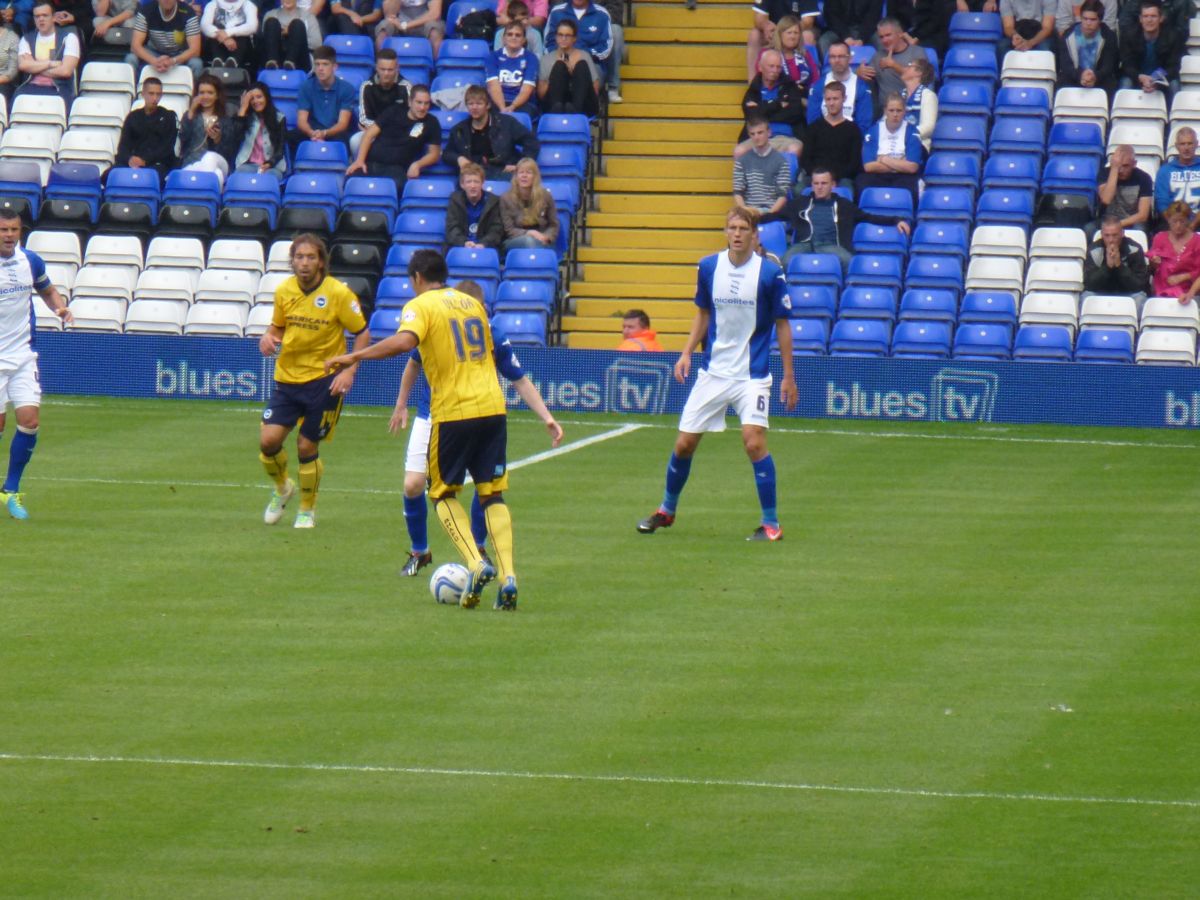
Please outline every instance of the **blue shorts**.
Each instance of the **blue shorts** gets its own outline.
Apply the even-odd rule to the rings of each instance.
[[[275,381],[270,401],[262,416],[262,423],[290,428],[300,423],[300,434],[314,443],[331,438],[340,415],[344,397],[332,395],[330,389],[335,375],[331,375],[302,384],[294,384]]]

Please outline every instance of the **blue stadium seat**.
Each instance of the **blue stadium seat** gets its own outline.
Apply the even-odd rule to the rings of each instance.
[[[997,324],[1015,327],[1017,320],[1017,299],[1012,293],[1001,291],[971,291],[964,294],[959,315],[959,322],[963,324]]]
[[[339,73],[347,66],[365,66],[373,68],[375,59],[375,48],[373,40],[370,36],[342,34],[331,34],[323,40],[324,45],[332,48],[336,51]]]
[[[1076,362],[1108,364],[1133,364],[1135,360],[1132,335],[1124,329],[1113,329],[1089,328],[1080,332],[1077,340],[1074,357]]]
[[[37,163],[5,159],[0,159],[0,197],[11,198],[27,208],[31,217],[36,217],[42,198],[42,180],[41,169]]]
[[[829,285],[795,284],[788,284],[786,289],[791,305],[791,318],[831,320],[836,317],[837,297],[837,288]]]
[[[918,207],[918,222],[941,221],[960,222],[969,228],[974,221],[975,199],[975,191],[965,188],[938,187],[926,189],[921,196]]]
[[[554,286],[546,281],[507,279],[500,282],[495,298],[495,311],[515,312],[526,311],[539,311],[552,312],[554,305]]]
[[[933,289],[954,291],[957,296],[961,294],[964,282],[963,266],[965,257],[950,255],[928,255],[922,254],[913,256],[910,260],[905,275],[905,289]]]
[[[440,46],[436,61],[438,75],[453,71],[465,71],[483,74],[486,65],[486,61],[492,54],[490,45],[484,40],[473,39],[447,38]]]
[[[399,68],[399,77],[413,85],[424,84],[429,84],[432,80],[434,71],[432,64],[426,65],[405,64]]]
[[[372,313],[368,326],[370,337],[373,342],[381,340],[394,335],[399,329],[401,314],[401,309],[394,307],[378,308]]]
[[[950,290],[934,289],[910,289],[905,291],[900,300],[899,311],[900,322],[913,321],[934,321],[955,324],[957,317],[957,306],[956,293]]]
[[[537,163],[543,177],[570,176],[582,178],[586,171],[586,148],[578,144],[552,144],[542,146],[537,157]]]
[[[509,250],[504,260],[504,274],[505,280],[513,279],[546,281],[557,287],[559,271],[558,266],[558,257],[554,250],[546,248],[531,248]]]
[[[984,81],[972,79],[957,79],[946,81],[938,92],[938,116],[951,115],[976,117],[986,122],[992,117],[993,100],[991,85]]]
[[[469,278],[450,276],[445,284],[450,287],[457,287],[464,281],[469,280],[474,281],[476,285],[480,288],[484,296],[482,300],[486,310],[490,310],[494,307],[496,292],[496,282],[489,280],[476,277]]]
[[[958,79],[983,80],[993,84],[999,79],[999,68],[996,56],[994,42],[986,44],[972,42],[959,45],[952,45],[948,50],[942,66],[941,76],[943,80]]]
[[[1105,157],[1103,134],[1100,126],[1094,122],[1057,122],[1050,127],[1049,154],[1053,156],[1057,155],[1092,156],[1099,161]]]
[[[999,224],[1011,224],[1020,226],[1028,230],[1032,221],[1034,200],[1032,192],[1008,188],[998,188],[985,191],[980,196],[976,212],[976,225]]]
[[[544,347],[546,344],[547,316],[536,312],[525,312],[515,313],[501,312],[492,317],[492,328],[500,332],[514,345],[520,345]]]
[[[297,101],[295,97],[273,97],[273,101],[278,111],[284,116],[287,127],[291,129],[296,127],[298,107]]]
[[[902,282],[903,262],[899,257],[886,255],[858,254],[852,258],[846,277],[846,286],[874,286],[889,287],[899,292]]]
[[[271,92],[272,98],[278,107],[280,100],[296,100],[301,85],[309,75],[305,72],[299,70],[277,69],[263,69],[258,72],[258,80],[267,85]]]
[[[965,260],[968,255],[969,247],[968,230],[966,226],[957,222],[935,221],[924,221],[919,223],[913,232],[910,251],[912,255],[955,255]]]
[[[156,215],[160,201],[161,189],[159,176],[157,170],[146,167],[140,168],[110,168],[105,184],[104,195],[104,202],[129,202],[146,204]],[[10,194],[5,183],[0,180],[0,195]],[[0,178],[3,179],[3,172],[0,168]]]
[[[283,208],[315,208],[325,212],[329,225],[329,231],[333,230],[336,217],[341,204],[342,188],[342,175],[326,172],[304,172],[292,176],[285,184],[282,200]]]
[[[1036,117],[1046,122],[1051,116],[1051,107],[1048,93],[1044,88],[1029,86],[1004,86],[997,92],[993,106],[993,114],[996,118],[1009,117]]]
[[[862,191],[857,204],[863,211],[873,215],[899,217],[910,221],[914,214],[912,193],[906,189],[886,187],[871,187]]]
[[[946,115],[939,116],[935,125],[931,141],[932,152],[936,153],[945,151],[983,154],[986,149],[987,130],[985,121],[977,117]]]
[[[557,210],[566,210],[572,217],[580,204],[581,196],[580,180],[572,176],[543,177],[543,185],[551,194],[555,201]]]
[[[896,358],[921,359],[944,359],[950,357],[952,325],[943,321],[902,321],[896,328],[892,338],[891,355]]]
[[[435,115],[438,120],[442,130],[442,142],[443,146],[447,143],[450,130],[458,123],[468,118],[468,113],[464,110],[453,110],[431,109],[431,114]]]
[[[581,114],[556,114],[544,114],[539,121],[537,135],[540,140],[546,143],[569,143],[589,147],[591,143],[590,126],[587,117]]]
[[[389,247],[384,265],[384,276],[406,276],[408,264],[413,254],[418,250],[428,247],[440,250],[440,244],[436,246],[432,243],[427,245],[417,244],[394,244]]]
[[[486,193],[493,194],[498,197],[506,193],[511,187],[511,182],[506,180],[498,179],[485,180],[484,189]]]
[[[455,0],[446,11],[446,38],[452,38],[456,37],[458,24],[463,17],[471,13],[488,9],[494,12],[499,8],[496,0]]]
[[[1047,161],[1042,172],[1041,189],[1043,193],[1064,193],[1079,194],[1090,199],[1095,195],[1101,159],[1087,155],[1052,155]]]
[[[759,242],[764,249],[781,259],[786,252],[789,244],[786,223],[779,221],[772,221],[758,226]]]
[[[357,176],[347,179],[343,187],[342,209],[382,212],[389,216],[389,230],[398,212],[398,201],[395,183],[391,178],[377,178],[369,176]],[[413,184],[418,182],[410,181],[405,185]]]
[[[223,198],[226,205],[252,206],[278,208],[281,201],[281,182],[275,175],[255,172],[232,172],[225,183]]]
[[[827,352],[830,323],[829,319],[817,318],[794,318],[790,320],[794,356],[824,356]]]
[[[402,276],[385,276],[380,280],[376,290],[375,301],[377,308],[397,308],[401,307],[416,295],[411,283],[406,274]]]
[[[786,277],[789,284],[800,284],[808,286],[825,285],[840,291],[843,283],[843,274],[841,262],[837,256],[832,254],[802,254],[794,255],[789,261],[786,268]]]
[[[515,119],[528,131],[534,131],[534,124],[531,116],[527,113],[523,111],[517,110],[506,114]]]
[[[451,176],[425,176],[420,178],[406,182],[400,204],[401,209],[406,212],[424,209],[445,210],[449,198],[457,188],[456,180]]]
[[[993,153],[984,165],[983,182],[984,190],[995,188],[1017,188],[1037,191],[1040,182],[1041,168],[1038,160],[1030,154],[1020,153]]]
[[[959,151],[943,151],[932,153],[926,161],[923,177],[926,187],[962,187],[977,191],[980,181],[980,159],[978,153]]]
[[[479,248],[453,247],[446,253],[446,261],[450,276],[457,279],[469,279],[499,282],[501,277],[499,253],[493,248]]]
[[[472,85],[482,85],[484,81],[483,70],[468,70],[459,68],[446,71],[436,75],[430,86],[434,94],[444,90],[462,90]]]
[[[954,359],[985,360],[1009,359],[1011,346],[1011,330],[1006,326],[991,324],[960,324],[955,335],[953,347],[953,355]]]
[[[373,66],[369,67],[362,65],[338,65],[337,75],[350,84],[351,87],[357,92],[363,83],[368,80],[373,76],[374,72]]]
[[[875,49],[868,43],[855,46],[851,48],[851,67],[856,69],[859,65],[869,64],[874,55]]]
[[[852,241],[854,251],[862,253],[878,253],[893,254],[904,258],[908,252],[908,237],[895,226],[881,226],[863,222],[855,226]]]
[[[210,227],[215,224],[221,201],[221,186],[219,178],[215,173],[193,171],[175,170],[168,173],[162,195],[163,205],[184,206],[202,206],[209,210],[211,216]]]
[[[841,295],[839,307],[839,319],[846,319],[879,319],[891,322],[895,320],[897,303],[895,289],[877,286],[865,287],[847,287]]]
[[[1001,17],[998,12],[956,12],[950,17],[949,28],[950,41],[952,45],[970,42],[978,42],[992,47],[1003,35]]]
[[[340,175],[344,173],[349,164],[347,145],[339,141],[302,141],[297,148],[293,168],[295,172],[319,171],[336,173]]]
[[[1071,330],[1063,325],[1031,324],[1020,327],[1016,335],[1013,350],[1013,359],[1061,362],[1071,362],[1073,346]]]
[[[410,212],[404,211],[397,216],[392,230],[393,242],[419,244],[427,246],[435,246],[442,243],[445,233],[445,214],[437,211],[421,209]]]
[[[416,67],[425,69],[427,73],[434,68],[434,60],[431,43],[427,38],[414,36],[398,36],[385,39],[382,47],[396,51],[398,63],[401,68]]]
[[[834,324],[829,344],[829,352],[831,356],[861,357],[885,357],[890,347],[891,323],[882,320],[872,319],[843,319]]]
[[[98,166],[90,163],[70,162],[58,162],[51,166],[45,190],[45,200],[72,200],[87,203],[91,211],[93,222],[98,216],[103,191]]]
[[[1029,117],[1004,117],[995,122],[990,135],[988,149],[989,155],[1001,152],[1014,153],[1025,153],[1036,157],[1040,160],[1045,154],[1046,141],[1045,122],[1041,119]]]

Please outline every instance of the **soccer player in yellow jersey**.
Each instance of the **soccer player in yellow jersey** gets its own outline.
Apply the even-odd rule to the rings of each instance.
[[[322,362],[331,355],[345,350],[345,331],[355,334],[354,349],[369,345],[369,333],[356,296],[343,283],[327,275],[328,257],[323,240],[307,233],[295,238],[289,252],[294,275],[277,287],[271,324],[260,340],[260,351],[266,356],[277,354],[272,395],[262,418],[260,437],[260,458],[275,487],[263,517],[267,525],[277,524],[297,487],[288,476],[288,459],[282,445],[298,422],[297,450],[299,463],[300,507],[294,523],[296,528],[312,528],[315,524],[315,506],[323,465],[318,454],[318,442],[332,435],[346,394],[351,390],[357,365],[350,365],[331,376]]]
[[[483,587],[497,576],[495,568],[481,557],[471,533],[469,518],[456,496],[469,472],[473,478],[491,536],[502,581],[494,608],[513,611],[517,604],[517,584],[513,563],[512,519],[501,495],[507,487],[506,436],[506,406],[497,375],[492,334],[483,305],[475,298],[445,286],[447,271],[444,258],[434,250],[419,250],[411,258],[407,272],[418,296],[405,305],[397,334],[371,346],[326,360],[326,369],[352,365],[363,359],[381,359],[411,351],[419,345],[423,366],[431,388],[431,431],[428,463],[430,487],[428,493],[441,524],[472,571],[459,603],[465,608],[477,606]],[[545,424],[553,440],[562,435],[553,419]]]

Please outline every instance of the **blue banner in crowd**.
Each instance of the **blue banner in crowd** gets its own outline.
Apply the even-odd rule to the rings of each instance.
[[[796,371],[800,399],[796,417],[898,421],[959,421],[1185,428],[1200,427],[1200,371],[1194,368],[1003,362],[992,363],[842,358],[797,358]],[[257,340],[245,339],[38,332],[42,382],[48,393],[265,402],[270,392],[273,362],[259,354]],[[521,348],[517,355],[552,410],[636,414],[676,414],[682,409],[690,384],[678,385],[672,375],[676,354],[622,354],[605,351]],[[367,363],[361,368],[350,397],[350,403],[389,406],[395,402],[403,358]],[[771,415],[784,416],[776,392]],[[507,389],[510,406],[520,405],[514,390]]]

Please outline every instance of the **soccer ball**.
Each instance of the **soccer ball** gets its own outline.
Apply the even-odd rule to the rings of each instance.
[[[437,568],[432,575],[430,582],[430,589],[434,600],[438,603],[452,605],[458,605],[462,593],[468,585],[470,574],[466,567],[457,563],[446,563]]]

